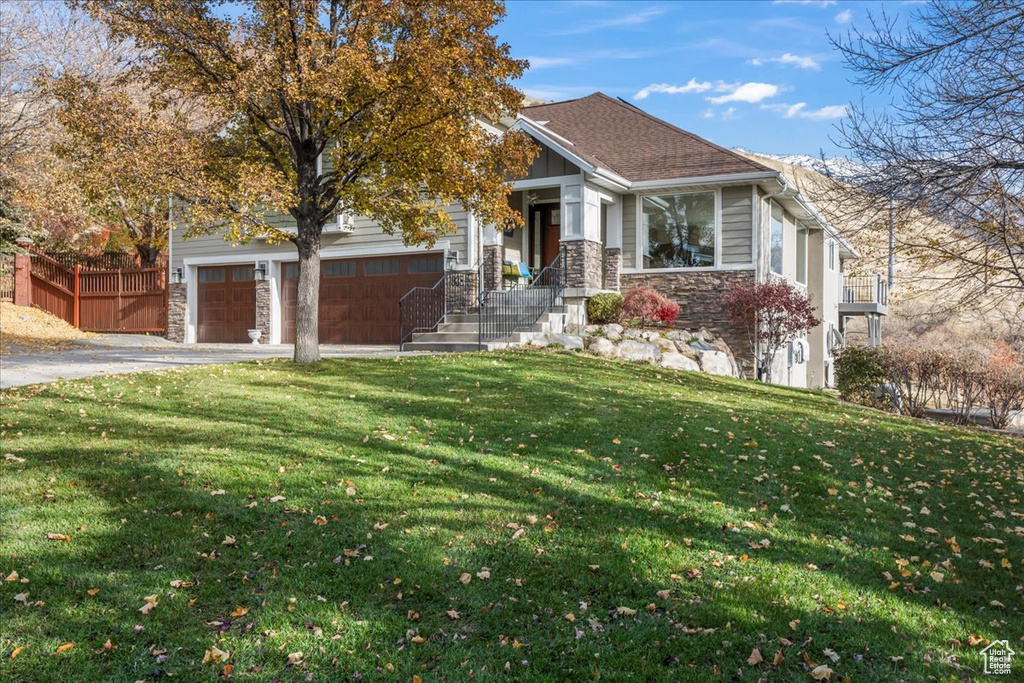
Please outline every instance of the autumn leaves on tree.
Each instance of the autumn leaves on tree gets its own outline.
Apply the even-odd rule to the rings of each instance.
[[[174,98],[194,102],[217,128],[199,155],[186,143],[190,192],[188,216],[191,232],[222,232],[235,243],[258,237],[295,243],[299,261],[295,361],[318,361],[317,314],[321,231],[343,211],[371,217],[388,233],[400,233],[407,244],[428,244],[456,229],[443,206],[459,202],[485,223],[500,225],[522,220],[507,204],[507,179],[526,172],[534,149],[522,135],[495,136],[483,124],[516,113],[522,96],[510,83],[526,66],[489,32],[505,13],[501,2],[375,0],[355,3],[326,0],[243,3],[237,19],[229,19],[211,3],[199,2],[87,0],[82,4],[119,39],[132,40],[142,52],[136,71],[161,107]],[[279,232],[262,221],[268,212],[289,213],[296,222],[295,234]]]

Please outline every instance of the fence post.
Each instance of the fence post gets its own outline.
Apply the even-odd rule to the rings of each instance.
[[[31,258],[29,254],[16,253],[14,260],[15,267],[14,288],[14,304],[20,306],[31,306]]]
[[[81,264],[76,264],[74,269],[73,292],[73,325],[76,329],[80,328],[80,286]]]

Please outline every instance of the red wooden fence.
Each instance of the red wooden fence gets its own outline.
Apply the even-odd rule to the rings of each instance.
[[[31,257],[31,274],[30,303],[54,315],[83,330],[98,332],[163,332],[166,328],[167,301],[166,296],[166,270],[162,267],[127,270],[82,270],[80,265],[70,268],[43,254],[33,253]]]

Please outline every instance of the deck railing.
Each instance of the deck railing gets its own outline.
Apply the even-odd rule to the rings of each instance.
[[[878,275],[871,276],[843,276],[842,302],[852,304],[877,304],[883,306],[888,306],[888,284],[885,279]]]
[[[506,340],[516,332],[532,327],[544,313],[561,304],[566,278],[566,257],[564,247],[555,259],[535,276],[527,286],[516,282],[509,289],[481,291],[478,311],[479,329],[479,344],[482,348],[486,342]]]

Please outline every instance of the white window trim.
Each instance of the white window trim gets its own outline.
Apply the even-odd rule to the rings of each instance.
[[[666,190],[637,193],[636,198],[635,216],[636,248],[635,267],[631,269],[623,269],[623,273],[664,273],[709,272],[727,270],[744,270],[752,268],[751,264],[737,264],[722,265],[721,260],[722,222],[722,192],[720,187],[712,190]],[[643,199],[649,196],[683,195],[690,194],[706,194],[712,192],[715,198],[715,218],[714,222],[715,240],[715,250],[714,265],[707,267],[649,268],[643,268],[643,261],[647,245],[648,231],[643,224]]]
[[[780,277],[784,277],[785,266],[786,222],[785,218],[786,214],[785,208],[779,203],[771,199],[769,211],[768,250],[768,269],[769,273]],[[774,207],[778,207],[781,213],[782,235],[781,245],[782,261],[782,265],[780,271],[775,271],[772,267],[772,233],[774,217]]]
[[[796,224],[796,266],[794,274],[794,282],[806,288],[809,280],[809,267],[808,250],[810,231],[808,227],[798,222]],[[801,231],[804,235],[803,272],[803,281],[799,280],[801,268],[799,245]]]

